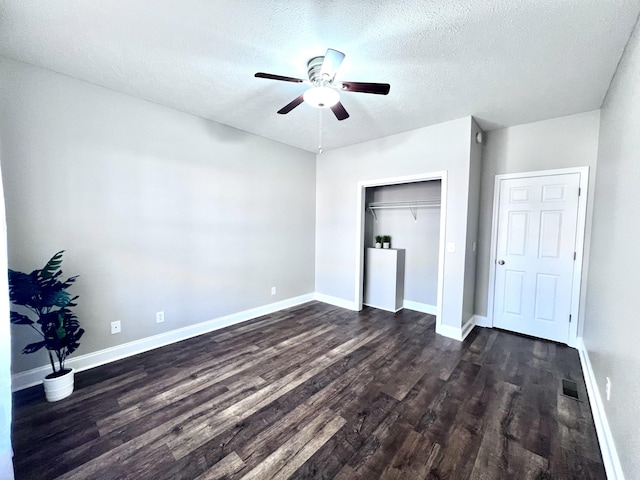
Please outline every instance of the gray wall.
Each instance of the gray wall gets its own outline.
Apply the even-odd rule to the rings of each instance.
[[[626,479],[640,478],[640,351],[638,344],[640,333],[638,318],[640,310],[640,291],[638,277],[640,270],[640,251],[638,247],[640,236],[640,28],[637,24],[612,82],[601,111],[600,133],[591,247],[591,255],[584,338],[598,386],[603,397],[605,390],[605,379],[608,375],[612,381],[611,401],[602,400]]]
[[[0,129],[2,165],[7,210],[9,267],[27,272],[40,267],[57,251],[65,248],[64,273],[81,275],[73,291],[80,295],[77,312],[87,332],[77,353],[84,354],[314,291],[315,156],[307,152],[42,69],[0,58]],[[20,355],[21,348],[35,337],[29,329],[15,325],[12,329],[13,371],[18,372],[47,364],[45,354]],[[110,321],[122,321],[122,334],[110,335]],[[155,311],[165,311],[165,323],[155,324]],[[271,296],[270,287],[277,286],[279,294]]]
[[[592,192],[595,180],[598,143],[599,111],[592,111],[488,132],[485,136],[486,140],[482,160],[480,207],[475,313],[487,316],[490,248],[495,175],[584,166],[589,166],[589,191]],[[582,281],[584,286],[581,293],[579,330],[583,324],[585,287],[588,271],[591,222],[594,198],[590,193],[588,197]]]
[[[377,223],[368,212],[365,221],[372,226],[372,233],[364,242],[374,247],[374,236],[389,234],[392,238],[391,247],[405,250],[404,299],[436,307],[439,253],[440,207],[435,208],[421,208],[417,210],[417,221],[408,209],[385,209],[376,211]],[[440,201],[441,193],[441,183],[440,180],[387,186],[373,188],[373,202],[394,202],[424,200],[433,200]]]
[[[358,182],[448,170],[447,207],[449,211],[445,234],[448,242],[456,242],[456,252],[446,255],[444,269],[444,290],[442,324],[458,328],[461,326],[464,283],[467,207],[469,184],[469,146],[472,124],[471,117],[456,120],[326,152],[317,157],[316,271],[316,292],[350,302],[356,302],[357,190]]]
[[[481,183],[482,158],[483,150],[482,145],[476,142],[476,135],[482,131],[473,119],[470,141],[469,193],[467,217],[466,255],[465,264],[463,311],[463,325],[474,316],[475,312],[477,248],[474,251],[474,244],[477,244],[479,223],[479,203]]]

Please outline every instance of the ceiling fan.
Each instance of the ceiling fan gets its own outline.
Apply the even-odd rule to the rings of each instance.
[[[308,72],[308,80],[260,72],[256,73],[254,77],[312,85],[311,87],[276,113],[287,114],[304,101],[317,108],[330,108],[338,120],[344,120],[350,116],[340,101],[340,91],[349,92],[357,92],[384,95],[388,94],[390,90],[390,85],[385,83],[376,83],[341,81],[335,81],[336,74],[345,56],[342,52],[329,48],[324,56],[313,57],[307,62]]]

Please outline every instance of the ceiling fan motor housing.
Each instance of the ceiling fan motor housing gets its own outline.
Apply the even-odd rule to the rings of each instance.
[[[323,78],[321,71],[325,56],[318,56],[310,59],[307,64],[308,70],[308,76],[311,83],[315,86],[321,87],[330,85],[331,83],[327,78]]]
[[[340,97],[337,91],[331,88],[332,83],[330,78],[321,72],[325,57],[323,56],[318,56],[310,59],[307,64],[308,70],[308,76],[313,87],[304,93],[304,101],[313,106],[319,108],[330,108],[338,102]]]

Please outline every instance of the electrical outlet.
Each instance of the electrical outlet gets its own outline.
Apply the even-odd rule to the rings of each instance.
[[[117,334],[121,332],[121,322],[119,321],[113,321],[115,322],[111,322],[111,334]]]
[[[611,382],[609,377],[606,377],[606,398],[608,402],[610,400],[611,392]]]
[[[271,287],[271,295],[276,295],[277,291],[277,290],[276,286],[272,286],[274,287]]]
[[[163,323],[165,320],[164,315],[164,311],[159,311],[161,312],[156,312],[156,323]]]

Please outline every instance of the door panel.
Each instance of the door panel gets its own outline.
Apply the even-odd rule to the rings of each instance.
[[[562,342],[568,342],[578,209],[580,173],[566,174],[501,180],[499,185],[498,230],[496,251],[497,259],[494,295],[494,326],[530,335]]]
[[[523,309],[523,291],[525,276],[525,272],[509,270],[507,269],[505,279],[505,305],[504,312],[514,315],[522,315]]]
[[[529,216],[528,212],[509,212],[508,225],[507,227],[508,231],[507,250],[509,255],[516,255],[523,256],[526,252],[527,232],[527,228],[529,224]]]
[[[555,310],[559,276],[558,275],[538,274],[536,284],[535,311],[535,319],[538,320],[554,321],[556,317]]]
[[[560,256],[562,228],[562,222],[563,212],[553,211],[541,211],[539,250],[539,258],[559,258]]]

